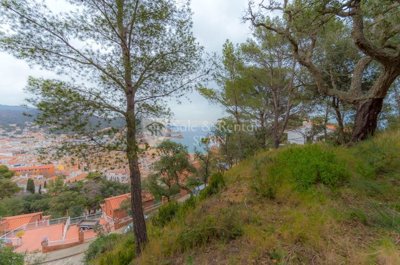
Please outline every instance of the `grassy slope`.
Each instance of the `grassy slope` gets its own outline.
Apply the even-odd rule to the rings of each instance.
[[[387,132],[372,140],[351,148],[322,147],[326,152],[333,154],[346,171],[347,180],[331,187],[320,183],[319,179],[307,188],[298,188],[293,178],[298,176],[297,171],[306,170],[310,167],[298,168],[294,164],[279,164],[275,158],[284,151],[263,152],[235,167],[225,174],[226,188],[219,193],[197,203],[196,207],[178,215],[174,220],[163,228],[150,226],[150,243],[140,258],[134,260],[132,264],[400,264],[400,132]],[[295,175],[290,177],[277,174],[279,181],[271,181],[271,172],[289,172],[293,165]],[[273,186],[273,195],[263,192]]]

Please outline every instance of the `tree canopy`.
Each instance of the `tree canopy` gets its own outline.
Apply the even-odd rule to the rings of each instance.
[[[39,109],[40,113],[36,120],[37,124],[48,126],[51,131],[66,132],[70,135],[72,141],[65,141],[58,153],[63,154],[80,151],[81,158],[86,158],[91,155],[102,159],[102,153],[114,150],[126,152],[130,170],[132,206],[137,252],[140,252],[147,241],[147,235],[141,199],[141,181],[138,161],[139,147],[137,121],[144,117],[159,117],[169,113],[164,100],[169,96],[182,96],[203,74],[198,72],[201,67],[201,48],[196,41],[192,33],[191,13],[189,3],[170,0],[151,1],[147,0],[98,0],[86,1],[75,0],[69,1],[72,11],[55,13],[40,1],[17,1],[1,0],[1,19],[7,27],[0,29],[0,49],[9,52],[18,58],[58,74],[61,78],[52,80],[30,77],[27,88],[28,92],[34,96],[27,101]]]

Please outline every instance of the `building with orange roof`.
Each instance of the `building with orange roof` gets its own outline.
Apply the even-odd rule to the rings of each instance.
[[[10,168],[10,170],[15,172],[16,175],[42,175],[46,177],[50,177],[55,175],[55,167],[52,163],[48,165],[30,166],[26,166]]]
[[[112,197],[105,199],[103,204],[101,206],[105,218],[113,222],[117,222],[127,217],[128,217],[128,214],[125,210],[121,209],[121,206],[124,201],[129,200],[130,200],[131,196],[130,193],[126,193],[128,194],[123,194],[118,196]],[[145,208],[150,206],[154,204],[154,198],[150,193],[146,192],[142,192],[142,197],[143,207]]]
[[[88,173],[84,173],[86,172],[82,173],[81,173],[75,176],[65,179],[65,183],[72,183],[80,181],[85,180],[88,175]]]
[[[6,232],[14,230],[25,225],[31,224],[38,223],[44,220],[42,211],[37,213],[34,213],[15,216],[7,217],[2,218],[0,221],[0,233],[6,233]]]

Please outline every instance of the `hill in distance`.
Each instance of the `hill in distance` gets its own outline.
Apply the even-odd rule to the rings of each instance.
[[[16,124],[20,126],[22,126],[27,122],[32,122],[34,118],[38,113],[39,112],[35,109],[22,106],[18,106],[0,105],[0,126],[7,126],[11,124]]]
[[[19,106],[1,105],[0,103],[0,126],[5,127],[9,126],[11,124],[16,124],[20,127],[24,127],[26,122],[33,122],[35,118],[39,113],[39,110],[23,106]],[[116,127],[120,127],[124,126],[124,120],[120,118],[117,118],[110,123],[106,122],[103,123],[103,120],[97,117],[93,117],[90,121],[94,125],[98,124],[99,122],[102,123],[101,128],[105,128],[111,126]]]

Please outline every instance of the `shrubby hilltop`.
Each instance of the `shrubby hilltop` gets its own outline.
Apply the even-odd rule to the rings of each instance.
[[[150,242],[140,258],[134,258],[129,246],[133,246],[132,236],[114,236],[108,244],[104,238],[94,243],[89,252],[90,264],[389,264],[400,264],[400,131],[391,131],[379,135],[372,139],[351,147],[337,147],[321,144],[301,146],[291,146],[272,151],[262,152],[238,164],[223,175],[213,175],[206,190],[197,197],[182,204],[167,204],[149,223]]]

